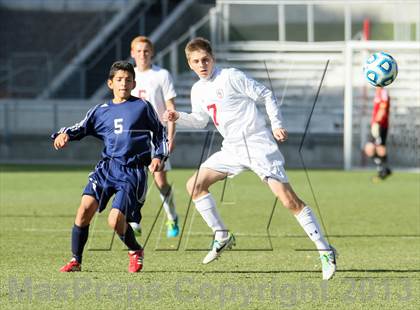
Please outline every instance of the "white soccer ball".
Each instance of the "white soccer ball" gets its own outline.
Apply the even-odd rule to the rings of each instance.
[[[384,52],[378,52],[371,55],[365,62],[363,68],[364,75],[368,82],[372,85],[378,87],[384,87],[390,85],[394,81],[397,76],[398,72],[398,68],[397,63],[393,57],[389,54]]]

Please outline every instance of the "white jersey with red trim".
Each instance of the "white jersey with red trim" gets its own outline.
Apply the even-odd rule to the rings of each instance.
[[[177,124],[188,127],[199,128],[204,128],[207,124],[210,117],[216,127],[224,138],[225,142],[235,142],[256,133],[267,131],[265,118],[258,110],[256,102],[261,101],[265,104],[266,110],[270,120],[272,129],[282,128],[282,118],[280,110],[272,91],[256,81],[248,77],[242,72],[233,68],[220,69],[216,67],[212,75],[209,79],[201,79],[194,84],[191,91],[191,95],[192,113],[187,113],[181,112]]]
[[[150,69],[145,71],[140,71],[136,66],[135,71],[136,77],[135,75],[136,86],[131,93],[132,95],[146,100],[150,102],[158,115],[161,122],[164,123],[162,117],[163,114],[166,110],[166,106],[165,102],[177,96],[174,87],[172,78],[167,70],[153,64]]]

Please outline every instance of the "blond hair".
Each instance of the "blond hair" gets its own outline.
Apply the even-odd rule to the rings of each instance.
[[[188,42],[185,48],[185,53],[188,60],[190,55],[193,51],[203,50],[206,52],[214,58],[212,49],[210,41],[206,39],[201,37],[198,37],[193,39]]]
[[[133,50],[135,48],[135,44],[140,43],[147,43],[150,48],[152,52],[153,55],[154,53],[154,48],[153,44],[148,37],[144,36],[136,36],[131,42],[131,49]]]

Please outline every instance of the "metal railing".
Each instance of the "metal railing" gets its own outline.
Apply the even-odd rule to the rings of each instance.
[[[125,59],[128,55],[128,49],[126,48],[134,35],[143,34],[147,32],[147,28],[155,25],[146,24],[146,20],[150,19],[150,11],[158,1],[156,0],[146,0],[140,1],[138,0],[114,17],[89,44],[84,47],[60,73],[56,78],[42,93],[38,98],[48,98],[59,92],[62,86],[67,80],[72,79],[78,83],[77,94],[73,92],[71,97],[76,98],[85,98],[94,95],[94,88],[98,89],[102,85],[108,69],[109,68],[107,59],[112,59],[111,63],[117,59]],[[168,13],[168,9],[167,0],[161,2],[161,18],[163,19]],[[92,79],[92,75],[102,77]],[[96,53],[94,57],[89,57],[94,53]],[[89,81],[90,87],[87,86],[87,81]]]
[[[67,11],[73,10],[76,11],[83,11],[90,10],[94,11],[103,10],[110,10],[119,9],[136,0],[88,0],[90,1],[82,0],[15,0],[0,0],[0,5],[7,8],[18,9],[29,9],[44,10]]]
[[[360,33],[362,29],[362,22],[358,22],[359,28],[355,29],[354,20],[363,20],[363,13],[357,11],[359,6],[366,4],[359,0],[336,0],[332,1],[318,0],[264,0],[260,1],[244,0],[218,0],[217,5],[210,13],[195,24],[191,26],[189,30],[170,44],[155,57],[155,61],[160,65],[169,69],[175,78],[179,74],[188,70],[183,54],[183,48],[187,40],[207,32],[207,36],[215,46],[227,45],[231,48],[237,46],[247,45],[247,41],[267,43],[279,48],[287,43],[298,43],[287,38],[289,24],[287,23],[288,15],[293,15],[293,10],[299,10],[306,13],[301,18],[301,24],[305,26],[306,37],[299,41],[303,43],[318,42],[316,34],[318,21],[315,13],[316,5],[325,7],[332,6],[343,16],[339,18],[339,23],[342,22],[342,37],[337,40],[321,40],[324,41],[342,45],[346,41],[353,40],[360,37]],[[269,41],[261,35],[256,40],[241,34],[240,26],[233,23],[233,6],[238,17],[241,9],[253,7],[257,10],[261,7],[271,7],[277,18],[271,21],[271,31],[279,33]],[[395,0],[373,0],[368,3],[374,5],[386,4],[387,6],[407,8],[398,10],[409,13],[410,8],[420,8],[418,0],[409,0],[402,2]],[[395,20],[391,25],[393,36],[387,39],[396,40],[401,28],[408,29]],[[415,20],[416,15],[411,14],[414,18],[415,26],[413,30],[414,34],[413,40],[420,41],[420,19]],[[264,18],[258,15],[259,20],[264,20]],[[330,26],[329,32],[335,30]],[[257,44],[258,48],[262,47]]]
[[[156,55],[155,60],[159,65],[169,69],[176,79],[179,74],[188,70],[183,51],[186,41],[194,36],[201,35],[209,38],[215,45],[236,43],[240,45],[253,38],[245,35],[250,29],[246,28],[246,21],[253,22],[253,15],[259,16],[259,20],[265,20],[257,14],[250,14],[249,18],[241,18],[246,29],[242,30],[237,17],[253,9],[268,8],[274,18],[269,20],[269,30],[259,32],[258,40],[276,42],[280,44],[291,42],[302,41],[302,43],[317,42],[319,38],[337,28],[335,32],[340,33],[340,42],[348,41],[359,36],[361,28],[360,20],[372,13],[359,11],[361,7],[372,6],[394,8],[399,16],[385,16],[381,17],[385,23],[389,19],[394,19],[387,25],[378,24],[377,28],[384,26],[386,35],[392,40],[399,36],[410,34],[410,39],[420,41],[420,22],[416,8],[420,9],[418,0],[407,0],[403,2],[396,0],[372,0],[368,4],[360,0],[337,0],[333,1],[315,0],[218,0],[216,8],[212,9],[209,14],[190,27],[188,31],[174,41]],[[81,83],[79,97],[91,96],[85,90],[86,73],[100,64],[100,58],[107,53],[114,53],[114,59],[120,58],[125,55],[122,45],[122,37],[117,37],[104,47],[95,59],[87,63],[80,59],[75,59],[69,69],[77,76],[76,80]],[[338,21],[329,26],[328,30],[318,27],[319,24],[325,24],[325,21],[319,21],[318,11],[320,7],[325,8],[332,7],[337,15]],[[144,21],[148,16],[143,12],[130,18],[130,26],[138,23],[139,33],[144,33]],[[83,46],[82,40],[78,40],[73,44],[68,46],[58,58],[65,59],[76,50],[78,46]],[[61,65],[59,59],[53,64],[49,64],[45,67],[52,68],[55,73]],[[301,36],[289,37],[289,33],[303,31]],[[412,24],[408,29],[406,24],[400,23],[403,17]],[[264,35],[271,32],[275,34],[270,40],[265,39]],[[299,15],[299,25],[288,21],[297,19],[296,15]],[[47,98],[50,90],[46,90],[43,96]],[[334,41],[327,38],[322,41]],[[261,30],[257,25],[252,27]],[[4,78],[0,83],[6,83]],[[99,83],[98,88],[103,85]]]
[[[184,44],[191,39],[201,34],[201,30],[204,33],[208,33],[210,41],[214,44],[218,44],[221,30],[219,21],[221,12],[219,7],[215,7],[210,10],[209,14],[205,16],[195,24],[190,27],[189,30],[179,37],[171,42],[172,43],[162,50],[155,56],[154,61],[159,65],[168,68],[175,79],[179,76],[177,75],[188,70],[183,51],[184,46],[181,44]],[[180,64],[180,59],[184,59],[181,61],[183,65],[181,68]]]
[[[94,35],[97,30],[102,28],[107,23],[108,12],[103,11],[97,13],[75,37],[65,47],[61,49],[59,53],[53,55],[47,52],[13,52],[10,57],[4,61],[1,69],[4,73],[0,79],[0,85],[7,95],[12,96],[35,97],[56,77],[57,73],[65,67],[68,63],[87,43]],[[22,83],[19,81],[22,76],[33,76],[33,84],[22,87]]]
[[[150,34],[149,38],[154,44],[156,50],[156,43],[161,41],[163,36],[168,32],[187,10],[194,4],[194,0],[186,0],[179,4],[176,8],[166,20],[154,31]],[[186,35],[182,35],[179,39],[174,41],[165,48],[158,53],[155,57],[154,61],[164,67],[163,63],[166,56],[171,57],[170,63],[171,65],[170,69],[175,79],[177,78],[178,67],[179,61],[179,55],[178,50],[171,50],[176,46],[178,49],[181,43],[177,44],[178,41],[182,41]],[[105,82],[91,97],[96,99],[103,98],[108,92],[108,88]],[[205,16],[192,26],[189,31],[190,35],[194,35],[196,33],[191,29],[195,29],[201,27],[208,20],[212,13]],[[209,11],[212,12],[213,8]]]

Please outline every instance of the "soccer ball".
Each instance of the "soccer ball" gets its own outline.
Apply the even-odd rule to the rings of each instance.
[[[364,75],[367,80],[371,85],[379,87],[384,87],[390,85],[394,81],[397,76],[398,72],[398,67],[396,62],[394,58],[390,54],[383,52],[378,52],[371,55],[365,62],[363,69]]]

